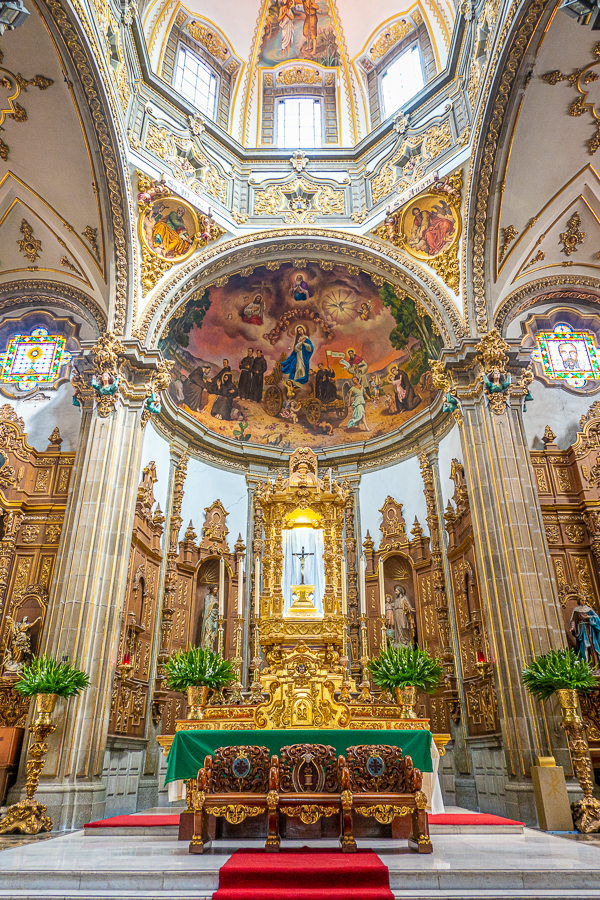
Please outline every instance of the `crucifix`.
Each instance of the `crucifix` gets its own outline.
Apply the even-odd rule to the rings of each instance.
[[[301,568],[301,585],[304,585],[304,576],[305,564],[306,560],[309,556],[316,555],[313,553],[306,553],[303,545],[301,553],[293,553],[292,555],[297,557],[299,559]]]

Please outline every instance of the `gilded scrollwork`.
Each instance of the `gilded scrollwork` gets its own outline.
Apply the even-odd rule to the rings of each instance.
[[[337,191],[329,184],[310,181],[302,177],[296,177],[292,182],[281,184],[274,184],[255,192],[253,212],[254,216],[269,216],[282,215],[286,224],[313,224],[316,216],[345,215],[345,196],[343,191]]]
[[[578,96],[570,104],[568,112],[571,117],[579,117],[589,112],[592,117],[595,132],[587,142],[590,154],[594,155],[600,146],[600,116],[596,110],[595,102],[588,102],[589,86],[599,79],[600,75],[594,68],[600,64],[600,41],[594,45],[592,52],[594,60],[580,69],[575,70],[570,74],[565,74],[557,70],[551,71],[540,76],[543,81],[552,86],[565,82],[577,91]]]

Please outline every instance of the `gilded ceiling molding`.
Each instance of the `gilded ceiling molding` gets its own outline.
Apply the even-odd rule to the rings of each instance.
[[[474,225],[472,243],[472,276],[475,322],[478,332],[483,333],[488,330],[488,322],[486,284],[486,234],[491,185],[498,155],[499,140],[511,97],[516,87],[517,75],[533,33],[551,0],[532,0],[526,13],[513,38],[510,50],[494,95],[490,120],[486,130],[479,158],[481,163],[476,175],[476,184],[474,208]],[[490,70],[492,74],[486,86],[486,96],[481,104],[481,117],[484,110],[496,67],[492,63]],[[505,43],[501,37],[497,43],[497,56]],[[503,29],[503,37],[511,23],[510,16]]]
[[[101,332],[106,329],[107,319],[104,312],[95,301],[81,290],[61,283],[35,279],[37,280],[22,280],[0,283],[0,311],[5,309],[14,310],[21,306],[59,306],[84,317]]]
[[[111,214],[115,257],[115,270],[113,327],[116,334],[124,335],[126,321],[128,290],[128,257],[125,224],[125,211],[129,206],[127,192],[119,173],[119,155],[115,149],[115,144],[102,98],[104,94],[103,87],[99,84],[95,68],[90,59],[89,54],[69,16],[59,0],[43,0],[49,11],[56,27],[62,37],[71,62],[79,77],[82,88],[88,103],[90,113],[95,129],[107,184]]]
[[[600,307],[600,279],[588,276],[572,276],[562,275],[548,277],[537,280],[521,287],[514,291],[504,299],[494,314],[493,324],[501,333],[505,332],[510,322],[526,310],[543,303],[562,303],[566,300],[589,303]]]
[[[32,86],[44,91],[54,84],[53,80],[41,75],[37,75],[30,79],[26,79],[19,73],[15,73],[3,67],[2,85],[8,92],[7,102],[8,106],[4,109],[0,108],[0,127],[4,123],[7,117],[11,118],[15,123],[25,123],[29,118],[26,110],[20,103],[16,102],[22,91],[27,92],[27,87]],[[0,140],[0,158],[7,162],[10,149],[6,143]],[[3,54],[0,49],[0,66],[3,61]]]
[[[600,64],[600,41],[593,46],[592,54],[594,58],[592,62],[568,75],[557,70],[549,72],[540,76],[543,81],[550,85],[554,86],[562,82],[568,82],[569,85],[577,90],[578,95],[569,106],[568,113],[571,117],[579,117],[589,112],[592,117],[595,132],[587,142],[590,155],[594,155],[600,146],[600,116],[596,111],[595,102],[586,102],[589,94],[589,85],[598,80],[599,73],[593,69]]]
[[[149,334],[152,346],[158,341],[161,327],[186,295],[202,286],[207,288],[220,273],[236,265],[267,265],[265,257],[291,253],[308,254],[317,262],[317,254],[345,255],[349,264],[364,263],[364,271],[383,270],[391,284],[400,285],[403,278],[408,278],[411,287],[405,290],[413,292],[441,331],[446,343],[450,344],[467,333],[465,324],[454,302],[426,270],[400,250],[363,236],[317,228],[293,228],[245,235],[203,250],[199,256],[182,265],[165,284],[146,309],[133,334],[143,342],[147,341]],[[446,323],[439,314],[436,304],[444,311],[452,331],[448,329]],[[216,260],[203,268],[199,267],[210,260]],[[162,306],[159,320],[153,321]],[[341,259],[338,264],[346,264]]]

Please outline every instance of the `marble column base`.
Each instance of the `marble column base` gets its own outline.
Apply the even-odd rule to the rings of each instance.
[[[106,799],[106,787],[100,779],[88,780],[78,782],[41,782],[35,797],[36,801],[47,806],[47,814],[53,822],[53,831],[69,831],[83,828],[86,823],[104,818]],[[7,803],[14,803],[25,798],[25,788],[16,786],[10,791]]]

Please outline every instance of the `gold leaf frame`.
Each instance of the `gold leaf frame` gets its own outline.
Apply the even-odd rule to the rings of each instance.
[[[462,222],[459,205],[449,204],[454,219],[455,227],[452,241],[441,250],[433,255],[429,255],[423,251],[418,251],[408,245],[408,233],[406,227],[406,220],[415,205],[423,205],[427,202],[438,203],[444,200],[444,195],[431,192],[426,192],[413,198],[405,204],[399,215],[399,223],[402,241],[402,249],[414,258],[431,265],[434,260],[445,254],[454,252],[459,241],[462,229]]]
[[[188,259],[197,249],[201,242],[201,236],[199,219],[197,213],[189,203],[173,193],[154,198],[149,204],[140,203],[140,210],[138,218],[138,229],[140,244],[151,256],[170,266],[178,264]],[[172,203],[183,208],[191,215],[194,226],[194,232],[191,243],[186,253],[169,259],[158,253],[149,243],[144,232],[144,221],[151,211],[153,206],[156,202],[167,203]]]

